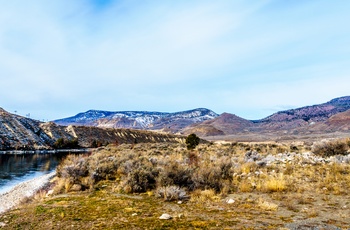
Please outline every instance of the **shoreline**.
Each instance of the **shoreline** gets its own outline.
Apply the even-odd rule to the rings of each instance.
[[[21,204],[25,198],[31,197],[31,196],[35,195],[36,192],[47,185],[47,184],[56,174],[56,172],[51,172],[51,173],[43,175],[21,183],[12,188],[11,190],[0,195],[1,204],[0,205],[0,214],[1,214]]]
[[[0,154],[4,154],[2,155],[9,154],[15,155],[32,154],[48,154],[67,153],[88,153],[92,151],[92,149],[90,148],[84,148],[80,149],[61,149],[43,150],[0,150]]]

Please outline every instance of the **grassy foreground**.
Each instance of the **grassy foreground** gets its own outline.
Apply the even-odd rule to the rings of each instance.
[[[331,229],[350,229],[350,165],[346,158],[338,157],[336,161],[331,151],[346,157],[350,148],[348,140],[326,144],[310,146],[303,143],[286,144],[260,143],[201,144],[193,151],[188,151],[184,144],[145,144],[109,146],[97,150],[89,156],[79,158],[75,156],[68,157],[57,170],[57,177],[53,183],[52,195],[47,196],[45,190],[37,194],[34,199],[25,203],[19,208],[0,215],[0,225],[5,229],[292,229],[294,224],[311,228],[315,226]],[[173,219],[165,220],[158,219],[164,213],[171,215]],[[312,150],[319,155],[311,156],[303,154]],[[262,161],[273,157],[277,159],[269,161]],[[287,158],[277,158],[285,154]]]

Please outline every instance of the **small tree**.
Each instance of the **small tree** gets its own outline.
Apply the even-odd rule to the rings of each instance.
[[[199,143],[200,142],[200,138],[195,134],[190,134],[186,139],[185,144],[186,142],[187,148],[188,150],[192,150],[196,148],[196,147]]]

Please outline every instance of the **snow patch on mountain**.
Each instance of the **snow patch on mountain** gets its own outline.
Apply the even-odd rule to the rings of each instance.
[[[62,125],[83,125],[87,126],[110,127],[118,127],[142,129],[162,129],[170,126],[175,127],[188,125],[216,118],[219,115],[210,110],[202,108],[192,110],[172,113],[160,112],[132,111],[119,111],[115,112],[95,110],[90,110],[84,113],[80,113],[75,116],[54,121],[56,123]]]

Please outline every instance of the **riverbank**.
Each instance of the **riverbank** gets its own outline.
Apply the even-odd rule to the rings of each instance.
[[[52,172],[52,173],[47,174],[21,183],[17,185],[12,189],[4,194],[0,194],[0,201],[1,199],[0,208],[0,214],[19,205],[26,198],[33,196],[36,192],[42,188],[55,176],[56,172]]]
[[[72,153],[76,154],[83,153],[87,153],[92,152],[93,149],[91,148],[84,148],[82,149],[61,149],[43,150],[0,150],[0,154],[11,154],[15,155],[30,154],[49,154],[66,153]]]

